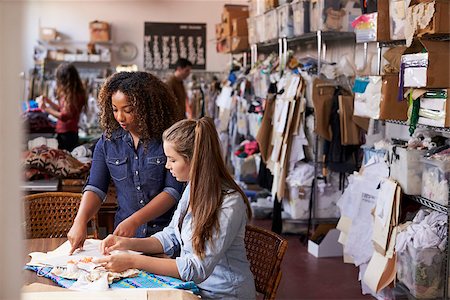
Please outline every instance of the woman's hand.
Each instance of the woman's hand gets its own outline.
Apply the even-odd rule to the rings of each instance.
[[[135,236],[137,228],[138,228],[140,224],[138,224],[133,220],[132,216],[131,216],[121,222],[116,228],[113,233],[115,235],[126,237],[131,237]]]
[[[133,262],[136,255],[130,254],[118,254],[116,255],[112,255],[102,258],[97,259],[92,262],[97,263],[99,263],[103,265],[108,271],[115,272],[122,272],[128,269],[130,269],[134,268]]]
[[[82,249],[83,246],[87,236],[87,224],[81,222],[77,222],[75,221],[68,233],[67,236],[69,241],[71,245],[71,249],[69,255],[70,255],[77,249]]]
[[[101,243],[100,248],[101,253],[105,255],[109,255],[113,250],[129,250],[130,248],[130,238],[113,235],[109,234]]]
[[[47,101],[45,96],[42,95],[38,97],[37,96],[36,101],[37,102],[39,109],[40,109],[44,111],[45,111],[45,110],[47,106]]]

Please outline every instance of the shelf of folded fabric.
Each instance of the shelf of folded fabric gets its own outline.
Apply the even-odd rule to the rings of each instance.
[[[439,127],[417,124],[417,127],[420,128],[426,128],[432,130],[436,132],[446,133],[450,133],[450,127]],[[392,120],[385,120],[386,122],[399,125],[409,126],[406,121]]]
[[[447,214],[448,210],[448,206],[443,205],[430,200],[421,196],[407,195],[405,194],[406,197],[427,207],[440,212]]]

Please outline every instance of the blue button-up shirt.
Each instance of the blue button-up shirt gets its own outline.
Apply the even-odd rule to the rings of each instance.
[[[128,132],[121,128],[113,133],[110,141],[102,136],[97,143],[94,151],[92,164],[88,181],[83,191],[91,191],[96,193],[101,199],[105,199],[111,178],[116,188],[118,207],[115,217],[114,227],[147,204],[156,196],[163,191],[169,193],[175,201],[179,201],[184,186],[176,180],[165,167],[166,159],[161,142],[152,140],[148,143],[146,150],[143,143],[139,142],[137,149],[134,148],[132,137]],[[174,210],[175,207],[153,221],[139,227],[136,233],[136,237],[146,237],[163,228],[169,223]]]
[[[221,299],[255,299],[256,295],[254,281],[246,255],[246,251],[244,239],[247,220],[247,208],[240,194],[233,191],[227,191],[224,197],[222,206],[219,213],[219,230],[213,232],[212,242],[207,242],[205,248],[205,255],[203,259],[195,254],[192,244],[192,214],[188,209],[190,184],[186,188],[170,223],[164,230],[153,235],[162,245],[165,253],[171,256],[180,249],[180,256],[176,258],[176,263],[181,279],[185,281],[194,281],[199,288],[202,298]],[[179,217],[185,214],[181,221]]]

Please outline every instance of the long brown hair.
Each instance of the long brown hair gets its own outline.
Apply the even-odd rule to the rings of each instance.
[[[219,214],[223,201],[223,192],[224,188],[233,190],[241,194],[242,198],[247,206],[247,213],[249,220],[251,217],[251,210],[249,202],[245,194],[233,179],[228,170],[222,157],[219,139],[215,126],[211,118],[205,117],[198,120],[182,120],[176,123],[164,132],[162,141],[171,142],[177,152],[190,162],[190,188],[189,203],[193,218],[193,230],[192,243],[195,253],[201,257],[205,256],[205,246],[208,241],[212,242],[212,237],[213,231],[219,229]]]
[[[80,113],[82,109],[86,104],[87,100],[86,93],[78,72],[76,68],[73,64],[69,63],[62,63],[57,67],[56,72],[56,79],[57,87],[56,92],[58,97],[64,97],[65,101],[65,110],[68,112],[73,114]]]

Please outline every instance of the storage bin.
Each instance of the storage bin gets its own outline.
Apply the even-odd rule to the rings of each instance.
[[[242,181],[246,183],[256,183],[258,175],[258,168],[260,161],[260,154],[254,154],[245,158],[241,158],[237,156],[233,155],[231,156],[231,160],[234,170],[234,174],[235,180]]]
[[[340,218],[340,212],[337,206],[336,203],[342,193],[339,189],[339,177],[338,173],[332,173],[328,178],[328,183],[324,183],[323,181],[319,182],[318,187],[318,201],[315,202],[315,218]],[[312,190],[311,186],[298,186],[287,183],[288,189],[288,199],[282,199],[283,210],[293,219],[308,219],[309,215],[309,205]]]
[[[277,9],[267,11],[264,15],[265,39],[261,42],[276,40],[278,37],[278,18]]]
[[[381,161],[385,161],[386,154],[386,150],[382,149],[377,150],[374,148],[367,146],[361,146],[361,147],[363,150],[363,166],[367,164],[371,158],[372,159],[374,156],[376,160]]]
[[[255,18],[253,17],[247,19],[248,35],[248,41],[250,45],[252,45],[258,43],[256,28],[255,23]]]
[[[256,40],[258,43],[266,41],[265,21],[265,14],[263,14],[254,17],[255,31],[255,36]]]
[[[259,0],[251,0],[247,3],[249,3],[249,16],[252,17],[258,16],[264,14],[264,13],[266,10],[266,5],[265,1]]]
[[[291,6],[288,4],[283,4],[285,5],[280,6],[276,9],[277,11],[278,17],[277,15],[278,21],[278,36],[281,37],[289,37],[287,38],[293,37],[294,34],[293,29],[293,14]]]
[[[407,149],[407,148],[399,146],[392,146],[387,157],[390,163],[390,176],[398,182],[405,194],[414,195],[421,195],[422,170],[421,159],[425,155],[426,150]]]
[[[409,243],[403,252],[397,252],[397,275],[398,281],[404,284],[415,298],[420,299],[443,299],[443,292],[445,273],[445,252],[443,252],[438,248],[433,248],[417,249]]]
[[[425,158],[421,160],[423,164],[422,184],[422,188],[421,195],[426,198],[433,201],[443,205],[448,205],[448,199],[449,187],[448,183],[450,178],[450,161],[446,161],[433,159],[425,159]]]
[[[390,32],[390,36],[391,40],[400,40],[405,39],[405,35],[406,17],[406,12],[407,8],[404,0],[390,0],[389,3],[389,10]]]
[[[300,186],[302,187],[294,186],[290,186],[289,189],[289,199],[283,199],[282,203],[284,211],[293,219],[308,219],[309,215],[309,203],[311,195],[311,187],[307,186]]]
[[[292,3],[291,2],[291,6],[293,14],[293,27],[294,35],[297,36],[302,35],[310,31],[310,25],[309,8],[310,2],[308,1],[303,0],[299,0]]]
[[[359,1],[348,0],[345,5],[339,0],[311,0],[310,9],[310,23],[311,31],[323,30],[324,31],[334,31],[353,32],[351,24],[355,19],[361,15],[360,6]]]

